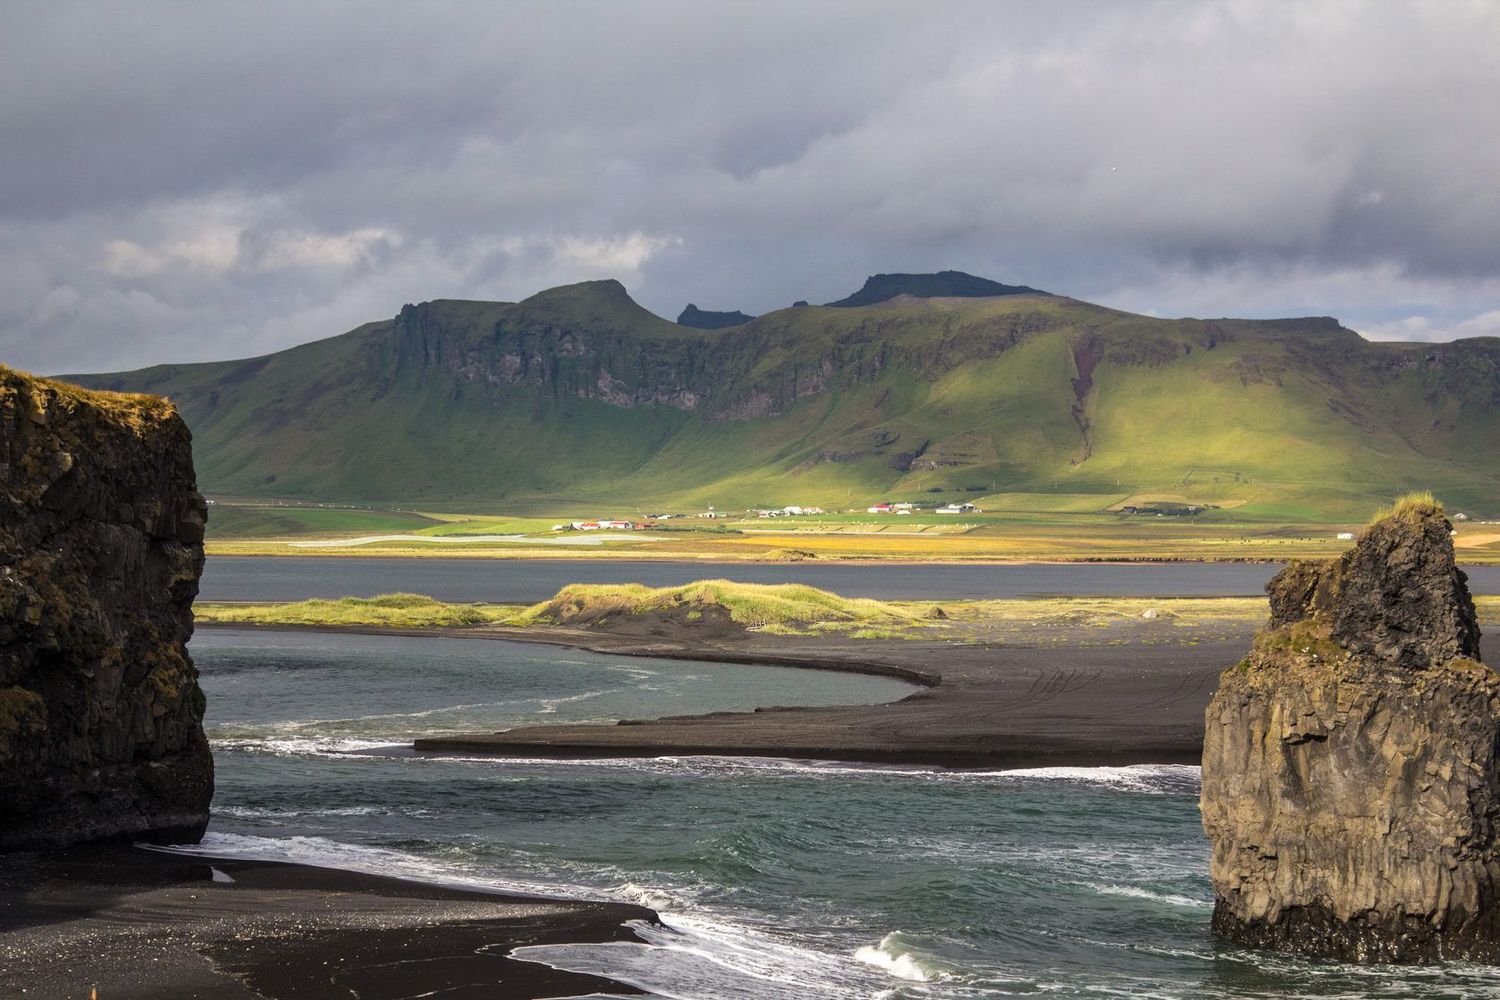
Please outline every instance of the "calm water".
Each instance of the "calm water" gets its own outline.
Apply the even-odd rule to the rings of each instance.
[[[1494,997],[1500,982],[1493,971],[1460,965],[1433,970],[1361,969],[1220,949],[1206,933],[1210,896],[1196,806],[1196,768],[1152,767],[978,773],[707,758],[562,763],[414,758],[389,745],[416,732],[498,727],[528,721],[610,718],[779,704],[888,700],[909,689],[888,679],[778,669],[626,659],[497,642],[204,630],[191,645],[203,673],[220,785],[206,851],[281,858],[537,892],[634,900],[660,909],[670,928],[643,930],[649,944],[532,948],[528,957],[637,983],[666,997],[719,998],[962,998],[1024,996],[1195,998],[1246,997]]]
[[[1280,566],[1268,564],[1211,564],[855,565],[719,563],[684,563],[614,560],[519,560],[447,558],[311,557],[279,558],[218,556],[209,559],[202,580],[202,600],[296,600],[401,591],[423,593],[441,600],[528,603],[545,600],[570,583],[643,583],[653,586],[675,586],[701,579],[724,578],[753,583],[805,583],[852,597],[921,600],[1047,596],[1258,596]],[[1500,594],[1500,567],[1469,568],[1475,593]]]

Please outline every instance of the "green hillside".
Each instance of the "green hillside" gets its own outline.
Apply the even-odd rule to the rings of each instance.
[[[1270,321],[1150,319],[1044,293],[983,297],[895,298],[862,306],[791,307],[719,331],[683,327],[646,312],[615,281],[554,288],[519,303],[431,301],[334,338],[243,362],[160,366],[129,373],[70,377],[81,385],[163,393],[175,399],[193,429],[201,485],[214,493],[424,507],[625,502],[644,505],[816,504],[831,508],[952,491],[1053,494],[1074,507],[1080,496],[1162,495],[1233,506],[1247,515],[1318,518],[1349,514],[1411,487],[1433,488],[1457,509],[1500,514],[1500,339],[1484,338],[1439,345],[1370,343],[1327,318]]]

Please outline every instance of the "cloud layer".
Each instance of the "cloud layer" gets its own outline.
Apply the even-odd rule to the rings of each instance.
[[[1427,339],[1500,333],[1500,7],[1490,3],[884,3],[607,3],[29,4],[8,4],[0,37],[0,361],[44,371],[96,370],[264,353],[393,314],[403,302],[442,297],[515,299],[559,282],[618,276],[646,306],[671,317],[684,303],[754,312],[846,295],[871,271],[959,269],[1159,315],[1335,315],[1370,336]]]

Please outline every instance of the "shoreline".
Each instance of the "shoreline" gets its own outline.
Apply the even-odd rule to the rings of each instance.
[[[823,707],[764,706],[754,710],[592,724],[539,724],[499,731],[416,738],[410,746],[418,754],[567,759],[711,755],[977,768],[1197,763],[1201,756],[1205,708],[1221,672],[1240,660],[1259,622],[1219,622],[1209,633],[1156,622],[1102,626],[1073,625],[1005,635],[1004,641],[923,639],[855,640],[839,637],[746,634],[709,643],[682,636],[646,636],[599,632],[474,627],[419,629],[355,627],[208,625],[204,627],[338,632],[392,636],[486,638],[557,645],[595,653],[855,672],[893,677],[922,685],[922,690],[884,704]]]
[[[413,638],[458,638],[535,643],[594,653],[672,660],[782,667],[890,677],[925,687],[935,687],[942,683],[941,674],[886,662],[849,657],[826,658],[813,655],[790,655],[761,650],[748,653],[715,645],[687,643],[642,643],[639,637],[556,628],[527,628],[500,626],[445,626],[406,628],[387,626],[272,624],[204,621],[195,624],[195,629],[334,633]]]
[[[517,948],[546,944],[599,944],[638,940],[628,921],[661,922],[654,911],[636,904],[526,896],[311,865],[160,851],[106,844],[57,852],[10,854],[0,876],[0,993],[83,999],[95,986],[106,1000],[151,1000],[165,996],[244,1000],[284,1000],[327,995],[356,995],[366,1000],[390,1000],[436,994],[454,1000],[480,1000],[498,995],[523,1000],[608,994],[649,996],[638,988],[598,976],[568,972],[510,955]]]
[[[213,629],[336,632],[404,637],[480,638],[560,646],[598,654],[787,667],[886,676],[917,684],[920,690],[883,704],[816,707],[761,706],[753,710],[575,724],[531,724],[500,731],[418,737],[409,744],[414,754],[486,756],[560,760],[704,755],[973,768],[1083,767],[1197,763],[1201,759],[1205,710],[1221,673],[1241,660],[1262,620],[1256,618],[1180,626],[1158,620],[1089,624],[1023,624],[967,630],[962,638],[852,639],[835,635],[719,635],[711,642],[688,635],[644,635],[537,627],[472,626],[413,629],[355,626],[204,624]]]
[[[511,629],[489,626],[416,629],[274,625],[206,624],[207,628],[348,633],[408,637],[485,638],[563,646],[593,653],[841,671],[895,677],[923,686],[902,699],[877,705],[817,707],[762,706],[754,710],[588,724],[535,724],[494,732],[416,738],[409,746],[417,754],[512,757],[554,760],[706,755],[971,768],[1081,767],[1195,763],[1202,757],[1203,713],[1220,672],[1239,660],[1259,622],[1226,622],[1230,635],[1203,642],[1154,623],[1064,627],[1063,642],[959,642],[921,639],[865,640],[748,633],[736,639],[708,643],[681,636],[655,637],[574,630]],[[1182,641],[1162,643],[1163,635]]]

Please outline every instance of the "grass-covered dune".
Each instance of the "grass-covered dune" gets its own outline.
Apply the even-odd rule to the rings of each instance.
[[[525,606],[442,602],[423,595],[404,593],[283,603],[198,603],[194,610],[198,621],[210,624],[352,627],[438,628],[493,625],[630,631],[665,623],[695,631],[715,627],[777,631],[895,627],[936,616],[931,607],[847,598],[809,586],[741,584],[723,580],[707,580],[672,588],[651,588],[641,585],[569,585],[548,601]]]
[[[1264,598],[1072,598],[915,602],[892,602],[848,598],[802,585],[752,585],[711,579],[679,587],[654,589],[639,585],[572,585],[551,599],[531,606],[451,603],[412,593],[281,603],[197,603],[195,618],[204,624],[348,628],[369,627],[421,629],[498,626],[544,630],[550,627],[610,631],[665,621],[771,632],[836,632],[856,638],[936,637],[934,630],[971,631],[976,628],[1092,628],[1136,622],[1189,627],[1228,622],[1261,623],[1269,612]],[[1500,626],[1500,596],[1481,596],[1474,599],[1483,623]]]
[[[283,603],[234,603],[198,602],[193,609],[199,623],[272,626],[434,628],[474,626],[507,622],[513,619],[522,608],[515,606],[441,602],[428,596],[408,593],[395,593],[368,597],[344,597],[332,600],[320,599]]]
[[[857,629],[908,625],[920,616],[911,607],[869,599],[850,599],[818,588],[794,584],[767,585],[739,583],[723,580],[705,580],[677,587],[653,588],[642,585],[574,585],[564,588],[551,600],[531,607],[515,619],[518,624],[541,624],[603,629],[632,625],[644,619],[655,619],[689,627],[717,624],[764,631],[799,630],[811,627]]]

